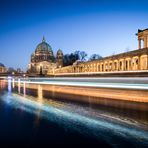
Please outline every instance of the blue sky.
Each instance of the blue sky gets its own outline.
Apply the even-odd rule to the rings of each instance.
[[[137,49],[137,39],[135,35],[138,29],[143,29],[148,28],[148,10],[147,8],[148,4],[148,0],[123,0],[125,1],[117,0],[50,0],[0,0],[0,61],[8,67],[21,68],[25,70],[29,62],[31,53],[35,50],[37,44],[41,42],[43,35],[45,36],[46,40],[51,46],[55,54],[59,48],[62,49],[65,54],[72,52],[76,50],[81,50],[86,51],[90,56],[92,53],[96,53],[105,56],[123,52],[128,49],[133,50]]]

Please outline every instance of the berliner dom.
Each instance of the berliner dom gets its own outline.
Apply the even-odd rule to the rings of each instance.
[[[0,73],[6,73],[7,71],[6,66],[5,68],[4,64],[0,63]]]
[[[44,37],[43,36],[42,42],[38,44],[36,48],[34,53],[31,54],[31,58],[28,68],[28,73],[37,74],[42,74],[46,75],[48,71],[54,71],[55,68],[58,68],[63,66],[63,53],[61,49],[58,50],[56,55],[54,55],[52,48],[46,41]]]

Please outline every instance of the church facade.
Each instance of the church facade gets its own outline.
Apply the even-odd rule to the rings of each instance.
[[[44,37],[43,36],[42,42],[38,44],[36,48],[34,53],[32,53],[29,65],[28,66],[28,73],[31,74],[39,74],[43,75],[42,74],[46,75],[49,72],[47,71],[52,71],[57,68],[62,67],[63,67],[63,54],[62,50],[59,49],[56,54],[55,56],[53,52],[53,51],[50,45],[46,42]]]
[[[49,71],[48,74],[51,75],[59,76],[61,75],[76,74],[80,74],[97,73],[116,72],[136,71],[147,71],[148,69],[148,29],[143,29],[145,30],[138,30],[138,33],[136,34],[138,37],[138,43],[139,45],[137,50],[135,50],[119,54],[111,56],[105,57],[99,60],[96,60],[84,62],[75,63],[71,66],[69,66],[57,68],[54,70],[54,73],[52,73],[53,71]]]
[[[0,63],[0,73],[6,73],[7,71],[6,66],[5,68],[4,64]]]

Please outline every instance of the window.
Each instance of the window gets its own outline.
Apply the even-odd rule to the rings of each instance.
[[[117,69],[117,62],[114,63],[115,69],[116,71]]]
[[[127,71],[128,69],[128,62],[127,60],[125,64],[127,64],[125,66]]]
[[[102,71],[104,71],[104,65],[102,63]]]
[[[122,61],[120,61],[120,69],[122,69]]]
[[[136,61],[135,61],[137,65],[139,64],[139,60],[137,58]]]

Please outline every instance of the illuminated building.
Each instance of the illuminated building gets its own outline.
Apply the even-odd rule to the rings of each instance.
[[[28,73],[39,74],[47,74],[48,71],[52,71],[56,68],[64,66],[63,65],[63,54],[62,50],[59,49],[57,52],[56,56],[54,56],[53,51],[50,45],[46,42],[44,36],[43,39],[41,43],[37,45],[37,46],[34,53],[31,56],[31,58],[28,69]]]

